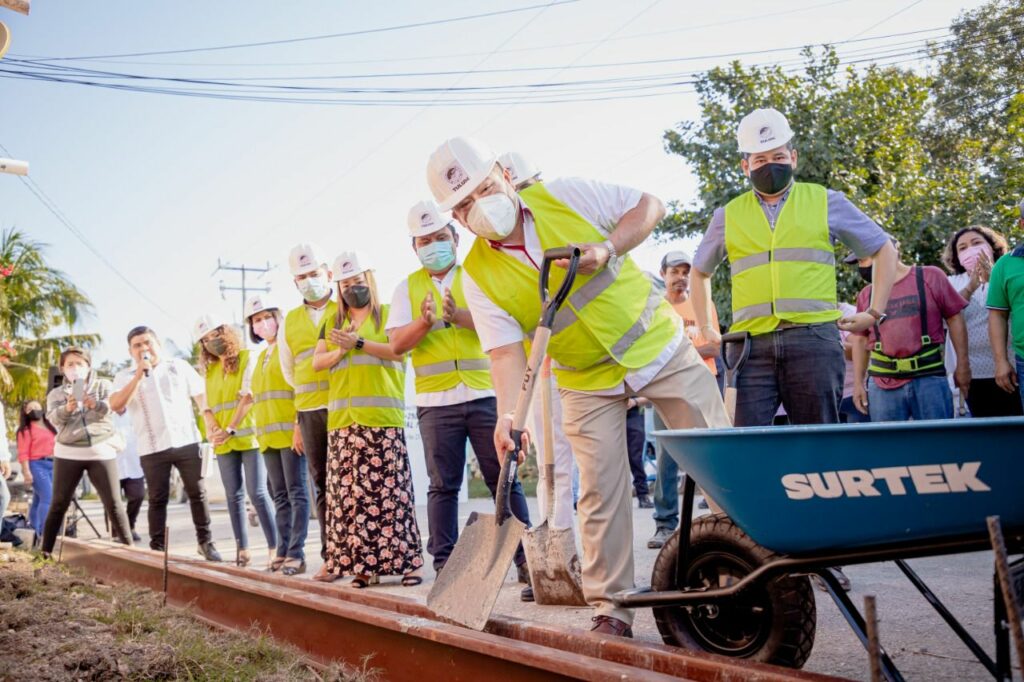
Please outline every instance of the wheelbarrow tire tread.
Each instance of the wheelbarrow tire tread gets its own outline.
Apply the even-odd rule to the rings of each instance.
[[[659,631],[667,644],[727,655],[741,656],[750,660],[797,668],[801,668],[810,655],[814,643],[816,623],[815,595],[807,576],[785,576],[771,580],[765,587],[754,586],[743,592],[750,595],[759,590],[758,596],[770,603],[771,623],[769,632],[759,638],[758,648],[734,653],[711,646],[705,646],[692,630],[691,621],[682,607],[655,608],[654,615]],[[757,544],[726,516],[719,514],[695,519],[691,529],[691,564],[703,554],[712,552],[731,557],[751,570],[778,557],[775,553]],[[675,570],[678,542],[678,530],[665,544],[656,560],[652,575],[652,586],[655,591],[676,589]]]

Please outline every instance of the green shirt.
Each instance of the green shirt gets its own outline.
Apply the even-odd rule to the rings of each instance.
[[[1009,311],[1010,315],[1014,349],[1018,357],[1024,359],[1024,258],[1006,254],[997,261],[992,269],[986,306],[990,309]]]

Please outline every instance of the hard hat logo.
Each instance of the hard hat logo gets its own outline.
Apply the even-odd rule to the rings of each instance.
[[[468,182],[468,176],[464,169],[457,163],[446,169],[444,176],[447,183],[453,192],[458,190]]]
[[[771,127],[765,126],[759,129],[759,140],[761,144],[765,144],[774,140],[775,136]]]
[[[423,213],[420,217],[420,225],[423,227],[428,227],[432,226],[433,222],[432,218],[430,213]]]
[[[312,265],[312,261],[309,255],[305,254],[301,254],[298,259],[298,264],[303,267]]]

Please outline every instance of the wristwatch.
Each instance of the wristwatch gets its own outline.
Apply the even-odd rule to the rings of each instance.
[[[609,255],[609,260],[612,260],[618,257],[618,253],[616,248],[610,239],[606,239],[601,245],[608,251]]]
[[[354,347],[357,349],[361,349],[364,347],[365,343],[365,339],[362,337],[358,337],[357,339]]]
[[[231,427],[227,427],[226,432],[231,436],[235,436],[237,433],[237,429]]]
[[[866,311],[870,315],[875,318],[877,324],[881,324],[887,319],[888,315],[885,313],[881,313],[874,309],[873,307],[869,307]]]

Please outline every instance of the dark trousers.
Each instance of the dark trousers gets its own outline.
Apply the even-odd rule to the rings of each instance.
[[[326,526],[325,522],[326,508],[327,429],[327,408],[312,411],[298,412],[297,417],[305,452],[305,457],[310,477],[313,481],[316,515],[320,529],[321,547],[320,553],[322,559],[326,560]]]
[[[835,322],[779,330],[751,337],[750,356],[737,377],[736,426],[770,426],[780,405],[784,407],[791,424],[824,424],[839,423],[839,406],[842,396],[845,368],[843,348]],[[741,348],[735,344],[729,348],[730,359],[738,358]]]
[[[72,501],[83,474],[88,473],[92,484],[95,488],[111,521],[113,535],[118,541],[128,545],[132,544],[128,519],[124,507],[117,492],[118,484],[116,460],[96,460],[84,461],[54,458],[54,473],[53,494],[50,507],[45,520],[41,550],[45,553],[51,553],[65,514]]]
[[[977,417],[1019,416],[1023,414],[1021,401],[1017,393],[1008,393],[1004,391],[996,384],[995,379],[972,379],[966,401],[972,416]],[[1024,377],[1018,377],[1019,380],[1024,380]]]
[[[484,398],[460,404],[438,407],[422,407],[417,410],[420,432],[424,447],[426,464],[430,483],[427,496],[429,536],[427,549],[432,556],[435,570],[439,570],[446,562],[458,538],[458,497],[463,481],[466,464],[466,444],[468,439],[477,458],[482,476],[493,497],[496,492],[501,468],[492,442],[497,418],[495,398]],[[513,515],[529,527],[530,523],[527,502],[518,478],[510,492],[510,504]],[[517,567],[526,562],[521,544],[514,557]]]
[[[644,447],[646,442],[645,421],[641,408],[637,406],[627,411],[627,418],[626,422],[628,455],[634,490],[637,496],[645,496],[649,494],[647,476],[643,462]]]
[[[151,550],[164,551],[165,533],[172,467],[177,469],[188,497],[197,540],[202,545],[212,540],[210,526],[211,520],[202,473],[202,455],[198,442],[181,447],[171,448],[146,455],[140,458],[148,491],[148,520]]]
[[[131,530],[134,531],[136,526],[136,522],[143,502],[145,498],[146,491],[144,478],[125,478],[120,480],[120,488],[124,494],[126,502],[126,511]]]
[[[307,469],[302,457],[289,448],[277,449],[269,448],[262,453],[265,462],[268,486],[275,509],[275,520],[278,536],[277,557],[304,560],[304,547],[307,535],[309,518],[308,484]]]

